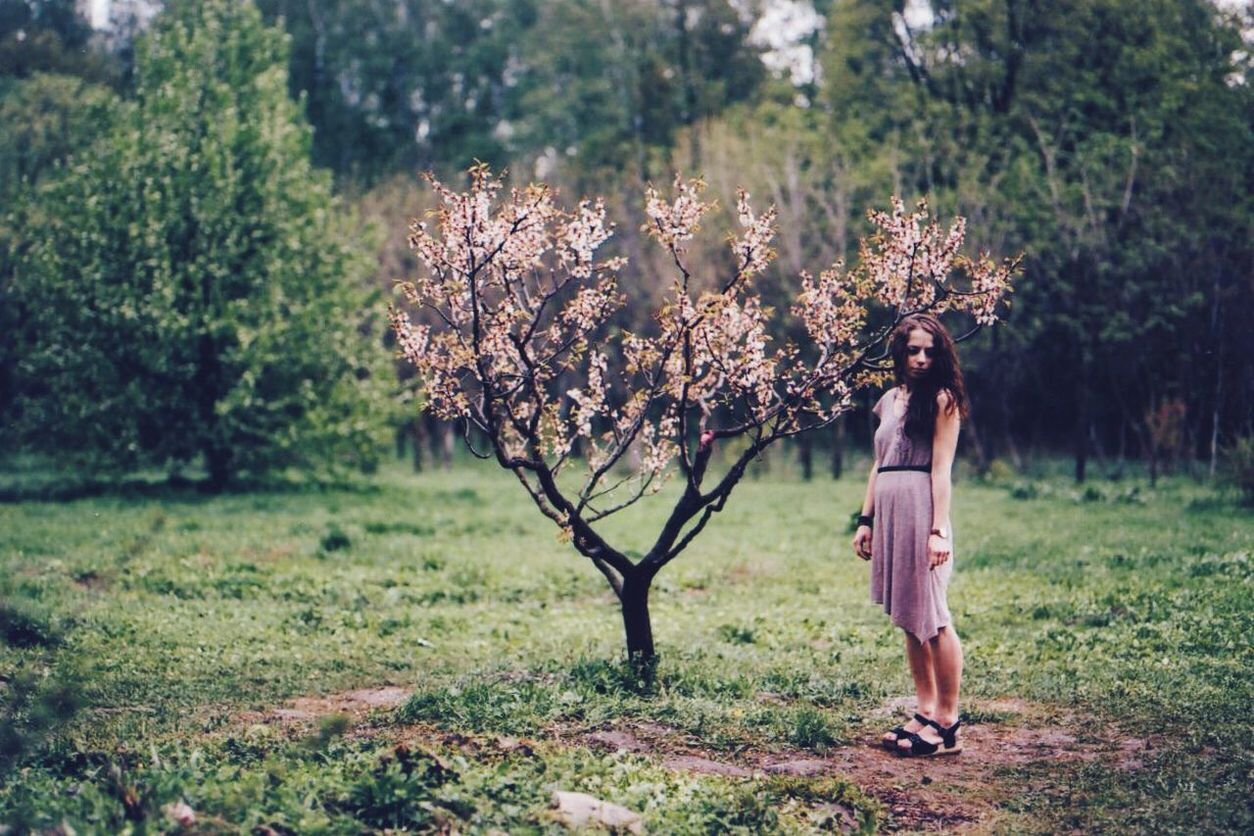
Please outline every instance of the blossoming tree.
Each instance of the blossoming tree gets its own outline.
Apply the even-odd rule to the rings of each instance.
[[[1018,263],[962,256],[963,218],[942,232],[921,201],[911,214],[894,198],[892,213],[870,212],[877,233],[862,242],[855,268],[838,263],[815,278],[804,273],[790,314],[800,320],[810,345],[773,340],[753,280],[773,259],[774,209],[757,214],[742,191],[736,208],[742,231],[729,239],[735,261],[728,273],[700,290],[685,262],[685,245],[714,204],[702,201],[702,182],[676,177],[669,199],[650,186],[646,193],[647,231],[674,261],[674,281],[647,334],[610,330],[607,322],[623,301],[614,279],[625,259],[598,259],[597,250],[612,234],[602,201],[584,200],[573,212],[560,209],[550,188],[537,184],[502,195],[502,182],[483,166],[471,169],[470,191],[460,193],[429,177],[443,204],[428,214],[438,225],[414,221],[409,241],[425,269],[420,277],[399,287],[410,305],[427,311],[422,325],[398,307],[391,314],[401,351],[424,379],[427,407],[446,419],[464,421],[468,447],[514,473],[538,507],[606,578],[620,601],[630,659],[647,662],[655,656],[647,593],[658,571],[682,552],[725,504],[752,460],[776,441],[826,426],[851,409],[854,390],[883,375],[886,338],[900,318],[912,312],[957,310],[972,313],[977,325],[991,324]],[[683,481],[675,503],[647,553],[634,560],[598,532],[598,523],[654,492],[675,472]],[[722,474],[708,473],[715,441],[742,438]],[[866,327],[872,304],[892,312],[879,329]],[[469,428],[476,428],[491,448],[476,451]],[[579,466],[578,480],[558,473]]]

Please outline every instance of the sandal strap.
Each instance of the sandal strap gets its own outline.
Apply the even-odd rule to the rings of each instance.
[[[916,712],[913,716],[913,719],[917,722],[921,724],[927,725],[932,723],[932,721],[920,713]]]
[[[908,752],[911,755],[929,755],[934,753],[940,748],[940,744],[933,743],[926,740],[916,733],[907,733],[906,738],[911,743]]]
[[[929,725],[933,727],[941,737],[944,746],[948,749],[956,745],[956,733],[961,723],[960,717],[950,727],[946,728],[934,720],[929,719],[923,720]]]

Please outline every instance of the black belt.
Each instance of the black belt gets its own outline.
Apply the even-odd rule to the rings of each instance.
[[[901,471],[913,471],[930,473],[931,465],[895,465],[893,466],[882,466],[878,468],[878,473]]]

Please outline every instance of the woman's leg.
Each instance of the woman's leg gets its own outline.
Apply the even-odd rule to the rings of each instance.
[[[959,712],[959,698],[963,665],[962,647],[956,632],[951,625],[940,629],[937,635],[924,644],[908,634],[908,643],[912,640],[928,651],[927,656],[930,663],[930,674],[934,683],[933,713],[922,712],[946,728],[950,727],[957,721]],[[919,734],[923,739],[935,743],[941,742],[941,736],[929,725]],[[909,741],[903,741],[900,745],[904,748],[909,748]]]
[[[912,633],[905,631],[906,654],[916,691],[918,712],[930,718],[935,716],[938,698],[938,683],[935,675],[936,663],[934,651],[929,643],[920,642]]]
[[[959,699],[963,666],[963,655],[961,643],[957,634],[952,625],[940,629],[937,636],[930,640],[935,679],[937,684],[937,700],[935,720],[948,728],[957,721],[959,712]]]
[[[905,637],[906,655],[910,672],[915,684],[917,705],[916,711],[926,717],[934,718],[937,702],[937,687],[935,677],[935,667],[932,650],[928,643],[920,642],[910,631],[903,631]],[[918,732],[925,727],[912,718],[903,726],[906,731]],[[891,745],[894,741],[891,731],[882,738]]]

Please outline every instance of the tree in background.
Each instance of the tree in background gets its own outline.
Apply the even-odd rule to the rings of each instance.
[[[541,176],[550,176],[552,167],[561,160],[583,177],[585,187],[602,186],[607,175],[641,183],[677,168],[702,169],[700,130],[693,131],[682,159],[676,159],[676,138],[683,128],[699,124],[756,94],[766,75],[757,50],[748,41],[748,21],[725,0],[638,0],[588,3],[563,0],[542,5],[539,21],[522,44],[517,149],[525,155],[543,157]]]
[[[726,0],[467,0],[453,4],[414,0],[335,0],[317,3],[260,0],[266,19],[280,20],[293,38],[291,91],[307,96],[309,116],[315,128],[315,158],[341,175],[368,186],[396,171],[460,171],[477,159],[496,165],[547,158],[546,167],[563,160],[603,181],[605,171],[627,171],[641,180],[668,167],[677,131],[753,94],[765,73],[755,51],[747,42],[747,20]]]
[[[960,256],[965,223],[959,218],[946,232],[929,220],[925,203],[911,214],[895,199],[893,213],[873,213],[876,235],[861,243],[858,266],[847,271],[841,262],[816,278],[804,274],[790,306],[811,351],[786,338],[773,338],[755,281],[772,259],[776,212],[755,213],[743,191],[736,202],[741,233],[731,237],[730,269],[718,276],[692,274],[685,261],[685,247],[713,205],[702,200],[703,183],[676,178],[674,195],[669,201],[651,187],[646,194],[649,235],[671,256],[673,282],[649,332],[627,332],[607,326],[621,299],[615,279],[623,258],[597,259],[596,250],[611,236],[601,201],[584,200],[573,213],[560,210],[545,185],[516,189],[497,204],[501,184],[482,166],[472,170],[472,190],[459,194],[432,179],[441,201],[438,233],[419,220],[411,228],[411,242],[425,274],[400,286],[410,305],[434,314],[438,325],[414,324],[403,310],[391,315],[401,351],[418,369],[431,410],[481,433],[491,447],[480,454],[514,473],[540,509],[606,578],[621,603],[629,657],[647,664],[655,655],[647,598],[654,576],[685,549],[726,502],[752,461],[775,442],[828,426],[851,407],[856,388],[881,377],[884,342],[901,318],[912,312],[967,311],[978,324],[991,324],[1017,264]],[[608,540],[597,524],[656,491],[676,462],[683,481],[675,505],[653,544],[635,561]],[[707,482],[712,448],[721,442],[735,442],[727,472]],[[874,301],[890,312],[882,327],[866,329],[868,309]],[[574,457],[577,444],[587,472],[580,478],[562,472]]]
[[[108,104],[113,92],[106,86],[121,79],[118,63],[93,40],[91,28],[77,12],[74,0],[0,0],[0,421],[8,419],[15,395],[17,312],[11,298],[13,252],[24,242],[20,229],[11,225],[8,213],[21,192],[79,148],[89,145],[108,122]],[[13,432],[2,433],[8,444],[0,442],[0,450],[13,445]]]
[[[800,263],[824,263],[851,250],[867,228],[864,210],[883,194],[927,195],[938,214],[967,216],[975,248],[1032,254],[1006,326],[976,335],[963,354],[974,410],[963,439],[980,470],[1001,456],[1018,466],[1034,451],[1073,450],[1079,476],[1093,457],[1106,473],[1120,473],[1126,458],[1148,454],[1154,431],[1145,418],[1164,401],[1183,401],[1182,469],[1209,453],[1213,473],[1219,451],[1249,429],[1254,403],[1253,333],[1241,320],[1254,298],[1249,278],[1252,171],[1249,66],[1250,11],[1224,14],[1207,0],[976,0],[903,4],[874,0],[814,0],[825,25],[806,37],[822,71],[799,87],[763,72],[760,44],[749,33],[767,4],[722,0],[475,0],[450,4],[420,0],[257,0],[265,19],[283,22],[291,37],[289,90],[307,98],[316,159],[333,168],[341,188],[385,229],[399,229],[415,199],[399,196],[422,167],[448,174],[479,158],[509,168],[514,182],[537,176],[571,194],[601,193],[619,232],[606,246],[631,259],[614,325],[639,331],[666,293],[667,256],[641,234],[638,210],[649,179],[668,179],[674,166],[703,173],[712,193],[729,206],[741,183],[780,206],[780,257],[756,283],[784,326],[790,279]],[[8,65],[30,75],[0,88],[7,110],[0,147],[58,134],[25,130],[26,119],[50,127],[80,125],[73,91],[40,80],[36,69],[88,73],[56,63],[79,54],[72,49],[31,50]],[[0,0],[0,33],[41,32],[40,44],[81,43],[86,31],[65,0]],[[702,274],[726,267],[726,248],[695,241],[686,256],[691,269]],[[386,286],[405,246],[395,239],[376,273],[376,287]],[[0,324],[0,369],[12,366],[12,328]],[[124,32],[85,42],[124,48]],[[796,440],[804,463],[811,437]]]
[[[1248,274],[1251,156],[1247,67],[1239,26],[1205,0],[1086,0],[933,2],[931,23],[913,28],[888,4],[872,0],[848,0],[831,10],[822,103],[832,114],[834,141],[854,157],[857,171],[884,170],[895,191],[928,193],[946,210],[972,218],[980,246],[995,250],[1027,250],[1031,255],[1008,326],[977,339],[964,357],[972,399],[983,458],[1015,449],[1013,438],[1073,449],[1076,478],[1083,480],[1091,454],[1130,446],[1148,454],[1153,435],[1144,417],[1165,399],[1182,398],[1187,406],[1186,433],[1194,450],[1217,449],[1221,425],[1240,433],[1249,419],[1250,371],[1233,361],[1248,330],[1236,326],[1234,303],[1251,289],[1237,277]]]
[[[99,470],[182,465],[201,456],[212,487],[219,490],[238,474],[258,474],[287,465],[327,469],[345,461],[370,462],[376,454],[390,373],[364,282],[371,263],[331,193],[330,178],[309,163],[310,132],[287,93],[286,36],[265,26],[252,4],[214,0],[171,4],[137,46],[135,101],[120,105],[110,130],[55,177],[45,179],[20,209],[17,222],[29,235],[15,266],[15,295],[23,320],[20,419],[29,443]]]
[[[96,82],[114,81],[119,77],[119,66],[106,53],[91,47],[92,30],[89,24],[80,14],[75,0],[0,0],[0,77],[25,78],[40,72],[74,75]]]
[[[331,0],[325,3],[258,0],[266,19],[282,24],[292,37],[290,88],[293,94],[305,96],[309,118],[315,129],[314,159],[340,175],[368,185],[395,171],[468,165],[476,158],[503,164],[510,156],[509,136],[500,125],[511,116],[511,97],[520,65],[519,43],[538,15],[535,0],[462,0],[452,3],[417,0]]]
[[[7,209],[19,201],[24,191],[50,173],[76,150],[90,145],[111,117],[114,95],[108,88],[72,76],[38,73],[27,79],[0,79],[0,281],[0,418],[8,418],[16,393],[17,336],[20,322],[12,296],[14,260],[29,238],[27,232]],[[12,433],[3,433],[8,440],[12,443]]]

